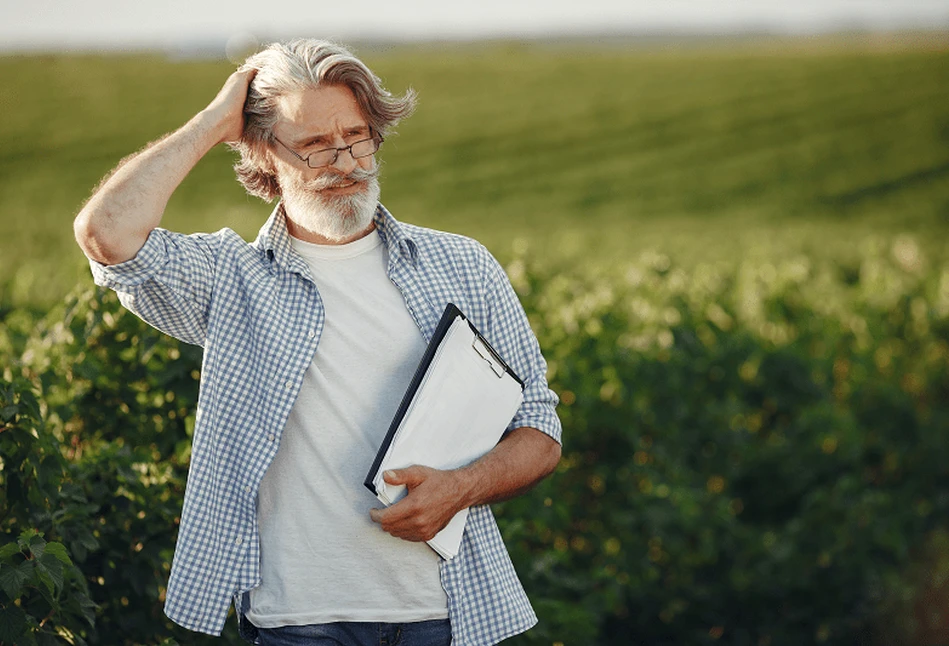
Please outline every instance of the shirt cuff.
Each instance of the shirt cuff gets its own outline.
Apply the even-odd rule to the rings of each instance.
[[[166,263],[168,255],[165,237],[166,232],[162,229],[156,228],[151,231],[145,243],[133,258],[115,265],[105,265],[89,258],[90,265],[94,281],[97,285],[119,291],[140,285],[155,275]]]
[[[534,410],[520,411],[516,415],[508,427],[508,431],[521,427],[528,427],[537,429],[562,445],[562,425],[554,409],[542,406]]]

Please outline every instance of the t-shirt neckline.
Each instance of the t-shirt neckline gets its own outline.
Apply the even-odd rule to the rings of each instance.
[[[290,235],[291,248],[305,258],[317,260],[341,260],[355,257],[369,252],[381,245],[382,241],[377,229],[373,229],[367,235],[348,243],[336,245],[330,244],[320,244],[304,241]]]

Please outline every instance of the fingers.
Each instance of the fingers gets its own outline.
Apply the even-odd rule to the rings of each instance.
[[[386,509],[370,508],[370,516],[372,520],[380,525],[383,530],[395,537],[414,542],[431,540],[446,523],[433,518],[433,514],[411,508],[401,502]]]
[[[242,85],[246,91],[254,77],[255,77],[259,69],[248,67],[243,67],[232,73],[231,78],[236,78],[235,82],[240,86]]]
[[[212,102],[211,106],[218,106],[232,110],[235,108],[243,109],[250,83],[256,74],[257,70],[253,69],[239,70],[232,73],[225,82],[218,94]]]
[[[217,123],[221,133],[220,142],[234,142],[240,139],[243,134],[244,124],[244,108],[247,97],[249,86],[257,71],[256,69],[249,68],[236,71],[231,74],[207,109]]]
[[[406,468],[387,471],[383,474],[386,482],[393,485],[407,485],[409,494],[397,503],[385,509],[370,509],[370,516],[373,521],[380,524],[383,530],[396,537],[412,541],[424,541],[429,540],[442,529],[459,509],[459,501],[451,484],[452,480],[448,472],[438,470],[417,465]]]
[[[414,466],[403,469],[386,471],[383,476],[386,482],[393,485],[408,485],[410,494],[395,504],[385,509],[370,509],[370,516],[373,521],[379,523],[383,530],[396,537],[412,541],[420,541],[429,540],[437,531],[433,526],[433,520],[428,517],[432,515],[431,502],[428,496],[420,493],[412,494],[413,490],[425,480],[425,468]]]
[[[388,470],[384,472],[384,479],[388,484],[397,485],[406,485],[411,489],[420,484],[426,479],[427,475],[426,467],[416,466],[413,466],[402,469],[394,470]]]

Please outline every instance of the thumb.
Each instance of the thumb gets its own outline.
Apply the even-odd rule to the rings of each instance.
[[[416,466],[412,466],[406,468],[394,470],[388,470],[384,472],[384,479],[388,484],[395,485],[405,485],[411,488],[417,485],[424,479],[421,473],[421,469]]]

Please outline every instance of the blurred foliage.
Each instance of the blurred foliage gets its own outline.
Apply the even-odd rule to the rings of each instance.
[[[525,643],[714,643],[769,645],[813,643],[941,644],[949,640],[948,606],[931,601],[949,593],[945,531],[949,509],[949,443],[949,267],[930,267],[912,238],[900,237],[890,245],[874,239],[865,244],[860,262],[852,266],[818,265],[803,257],[776,264],[702,265],[687,273],[655,253],[630,267],[597,277],[536,276],[517,262],[509,268],[549,358],[551,383],[561,394],[566,449],[559,472],[531,495],[502,505],[503,529],[528,588],[544,615],[540,628],[521,640]]]
[[[60,643],[81,644],[86,643],[74,631],[78,628],[89,628],[93,623],[93,607],[83,573],[74,564],[62,542],[45,540],[43,533],[32,528],[39,527],[53,530],[58,538],[69,536],[87,519],[87,502],[79,489],[69,478],[67,462],[54,437],[48,432],[31,384],[21,377],[12,381],[0,377],[0,485],[0,525],[3,529],[0,539],[0,644],[31,646]]]
[[[519,255],[506,266],[547,356],[551,386],[561,395],[565,455],[557,472],[528,495],[496,506],[503,534],[541,623],[512,644],[724,644],[774,646],[803,644],[933,644],[949,642],[949,474],[949,443],[949,268],[927,257],[913,238],[869,239],[849,266],[823,263],[802,256],[775,263],[746,260],[681,268],[659,253],[646,253],[633,263],[564,274]],[[37,585],[29,603],[16,603],[4,584],[2,609],[62,628],[88,644],[205,643],[204,638],[171,626],[161,608],[186,477],[201,351],[166,338],[120,308],[114,295],[84,286],[40,322],[21,310],[7,316],[0,338],[4,369],[0,554],[26,563],[32,552],[17,541],[24,530],[43,532],[83,574],[53,586],[61,605],[53,607]],[[85,587],[94,607],[95,628],[86,621]],[[225,642],[240,643],[229,620]]]
[[[76,639],[91,644],[156,644],[166,637],[194,645],[214,641],[173,626],[164,616],[161,608],[172,556],[186,478],[201,353],[199,348],[183,345],[151,329],[119,307],[114,294],[102,294],[87,286],[76,290],[65,303],[35,325],[27,313],[20,310],[7,317],[0,348],[14,395],[41,404],[35,417],[15,417],[16,426],[1,427],[3,506],[0,510],[0,541],[12,541],[23,528],[34,528],[60,540],[85,576],[83,583],[95,604],[95,630],[75,620],[67,625]],[[240,643],[234,628],[231,643]],[[33,379],[29,388],[23,388],[26,378]]]
[[[853,241],[874,232],[914,232],[930,256],[949,252],[949,50],[945,33],[915,37],[831,37],[743,42],[703,41],[677,47],[632,42],[588,43],[493,43],[356,48],[394,93],[413,87],[419,92],[419,107],[383,146],[383,202],[402,220],[474,236],[505,262],[512,258],[511,239],[528,236],[537,260],[608,265],[660,247],[680,265],[733,258],[761,245],[769,258],[807,255],[854,258]],[[0,308],[30,304],[47,307],[60,300],[87,269],[73,240],[70,221],[99,179],[125,156],[183,124],[211,100],[233,67],[224,61],[168,59],[162,56],[36,56],[0,56],[0,280]],[[219,146],[197,165],[169,202],[163,225],[179,232],[213,231],[226,226],[252,240],[271,207],[247,196],[233,178],[233,154]]]

